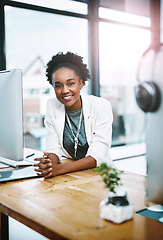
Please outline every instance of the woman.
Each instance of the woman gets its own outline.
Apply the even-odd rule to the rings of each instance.
[[[81,94],[81,90],[86,81],[91,78],[86,64],[83,63],[83,58],[71,52],[67,52],[66,54],[60,53],[52,57],[52,58],[47,65],[46,74],[49,83],[54,87],[56,98],[47,100],[47,111],[45,120],[46,132],[46,151],[43,157],[34,160],[39,162],[34,165],[38,175],[47,178],[66,173],[86,169],[95,167],[103,162],[107,162],[110,166],[112,163],[109,152],[109,149],[111,145],[112,123],[113,120],[111,106],[107,100],[90,95],[85,95]],[[73,159],[73,161],[62,164],[60,164],[63,158]]]

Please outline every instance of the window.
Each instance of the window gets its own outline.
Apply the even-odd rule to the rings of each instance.
[[[126,26],[100,22],[100,29],[99,33],[100,39],[100,88],[101,96],[106,98],[111,102],[113,111],[114,118],[113,127],[113,140],[112,144],[115,145],[123,144],[140,142],[144,140],[144,113],[140,110],[139,110],[135,100],[134,93],[134,87],[136,83],[136,72],[139,60],[141,55],[145,49],[149,46],[150,42],[150,32],[147,30],[130,27]]]
[[[88,59],[88,34],[87,19],[78,18],[30,10],[6,6],[5,7],[5,16],[6,48],[7,69],[15,68],[19,68],[23,70],[23,77],[24,99],[23,103],[24,121],[24,130],[25,134],[31,133],[34,128],[38,128],[38,130],[44,127],[42,119],[44,118],[46,111],[46,103],[49,98],[55,97],[53,87],[46,81],[45,70],[45,66],[52,56],[59,52],[64,52],[71,51],[84,57],[84,61],[87,65]],[[32,116],[37,116],[38,122],[32,122],[35,118]],[[85,90],[87,93],[87,86],[85,86]]]
[[[5,18],[6,50],[7,68],[21,68],[23,72],[24,100],[26,109],[25,113],[29,116],[40,114],[42,119],[44,118],[46,106],[46,102],[49,97],[54,96],[54,91],[50,85],[46,80],[45,73],[45,68],[46,64],[51,58],[55,54],[60,51],[66,52],[71,51],[76,53],[84,57],[84,62],[88,64],[88,39],[90,36],[88,30],[88,26],[93,30],[93,24],[87,25],[90,18],[91,6],[97,10],[98,6],[90,3],[89,10],[86,1],[56,0],[18,0],[9,2],[9,6],[5,4]],[[136,72],[139,60],[143,52],[149,45],[151,41],[149,10],[149,3],[146,1],[123,1],[123,4],[118,1],[99,1],[100,5],[99,9],[99,19],[95,19],[99,24],[99,48],[94,46],[92,40],[93,51],[99,54],[99,72],[100,78],[98,87],[98,79],[95,80],[97,84],[93,85],[100,88],[101,96],[107,99],[111,102],[114,116],[113,129],[113,140],[112,145],[119,145],[144,141],[143,123],[144,125],[144,114],[137,106],[134,95],[134,87],[136,83]],[[83,88],[86,93],[91,91],[88,85]],[[42,121],[40,121],[40,127],[42,127]],[[95,35],[98,31],[94,29]],[[28,7],[33,10],[27,9]]]
[[[83,19],[52,14],[23,9],[5,6],[6,38],[7,65],[7,68],[11,68],[16,67],[26,70],[33,61],[39,56],[43,61],[43,65],[47,63],[53,55],[60,51],[72,51],[81,55],[84,56],[84,60],[87,64],[88,54],[87,56],[88,48],[87,44],[88,40],[87,20]]]

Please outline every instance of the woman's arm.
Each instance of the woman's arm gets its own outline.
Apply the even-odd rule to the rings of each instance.
[[[54,154],[44,153],[44,157],[40,159],[34,159],[40,163],[34,165],[35,167],[39,167],[34,170],[37,172],[38,176],[46,178],[52,177],[70,172],[72,172],[87,169],[96,167],[96,161],[93,157],[89,156],[86,157],[82,159],[76,161],[72,161],[67,163],[59,164],[59,158]]]

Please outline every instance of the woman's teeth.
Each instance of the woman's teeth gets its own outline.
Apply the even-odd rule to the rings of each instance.
[[[72,96],[66,96],[62,98],[66,100],[67,100],[71,98],[73,96],[71,95]]]

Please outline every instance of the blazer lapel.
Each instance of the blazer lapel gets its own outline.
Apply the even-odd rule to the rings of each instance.
[[[92,128],[91,119],[90,108],[90,104],[87,98],[87,96],[81,95],[82,99],[83,112],[84,116],[85,128],[86,135],[88,144],[90,145],[91,138]]]
[[[60,104],[58,109],[56,110],[58,110],[55,118],[55,122],[56,128],[59,136],[59,140],[62,147],[63,145],[63,134],[65,122],[65,108],[63,104]]]

